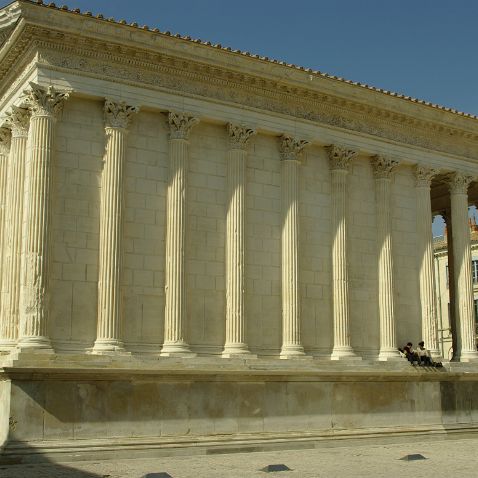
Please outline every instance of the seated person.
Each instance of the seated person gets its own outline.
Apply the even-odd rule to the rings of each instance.
[[[424,341],[422,341],[418,343],[418,348],[416,349],[416,353],[418,357],[418,360],[421,365],[427,365],[431,366],[432,365],[432,361],[430,352],[424,346]]]
[[[414,361],[418,361],[418,357],[417,353],[413,350],[413,344],[409,341],[403,349],[403,352],[408,361],[412,363],[412,365]]]

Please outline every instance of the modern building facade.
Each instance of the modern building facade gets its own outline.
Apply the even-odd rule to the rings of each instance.
[[[173,452],[193,446],[198,451],[288,446],[346,437],[401,436],[404,432],[441,434],[476,430],[476,404],[466,398],[478,385],[468,208],[478,197],[478,118],[457,111],[219,45],[40,2],[20,0],[0,10],[0,138],[1,270],[0,347],[2,351],[0,431],[5,459],[27,459],[40,453],[59,458],[127,453]],[[398,354],[399,345],[423,338],[435,356],[440,356],[431,223],[434,213],[447,217],[455,359],[440,374],[411,368]]]

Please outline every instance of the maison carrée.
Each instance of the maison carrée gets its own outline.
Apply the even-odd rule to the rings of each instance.
[[[478,201],[478,118],[455,110],[223,46],[37,1],[19,0],[0,10],[0,437],[3,444],[0,461],[83,458],[142,454],[197,453],[313,446],[345,439],[413,435],[455,436],[478,431],[478,360],[473,299],[468,208]],[[440,357],[433,257],[432,218],[441,214],[447,225],[450,316],[453,350],[451,357]],[[410,340],[415,346],[421,339],[440,368],[413,365],[397,350]]]

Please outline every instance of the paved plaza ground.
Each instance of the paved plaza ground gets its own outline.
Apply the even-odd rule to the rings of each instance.
[[[152,478],[195,478],[249,478],[262,477],[339,478],[420,476],[438,478],[459,476],[463,478],[478,476],[478,438],[474,439],[439,441],[419,441],[410,444],[370,445],[273,452],[251,453],[242,453],[222,455],[179,456],[168,458],[149,458],[122,460],[78,462],[74,463],[25,465],[0,466],[0,478],[138,478],[148,476]],[[259,471],[270,464],[286,464],[292,471],[269,472]],[[422,454],[426,460],[406,461],[399,459],[410,454]]]

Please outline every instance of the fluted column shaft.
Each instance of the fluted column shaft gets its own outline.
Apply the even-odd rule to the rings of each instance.
[[[11,134],[7,128],[0,128],[0,305],[2,299],[1,295],[3,274],[1,272],[3,269],[5,262],[5,251],[6,219],[6,208],[8,176],[8,160],[10,152]]]
[[[392,159],[376,156],[373,161],[375,178],[377,215],[378,272],[378,296],[380,331],[380,343],[379,360],[386,360],[399,358],[399,353],[397,348],[396,329],[394,309],[394,298],[393,293],[394,287],[392,241],[391,202],[391,175],[398,163]]]
[[[13,348],[16,344],[18,339],[19,317],[21,257],[22,249],[22,228],[24,193],[24,183],[29,116],[27,110],[13,107],[9,115],[8,120],[12,133],[10,152],[8,163],[5,219],[4,260],[2,266],[2,291],[0,321],[0,346],[3,350]]]
[[[343,359],[358,358],[355,354],[351,345],[350,321],[349,312],[349,291],[347,257],[347,178],[350,165],[356,155],[354,151],[335,145],[328,147],[332,187],[332,228],[333,234],[332,257],[333,299],[334,344],[331,359],[336,360]]]
[[[422,325],[422,338],[433,357],[439,357],[440,353],[438,341],[437,324],[437,309],[435,289],[434,262],[432,227],[432,214],[431,207],[430,186],[432,177],[436,174],[435,170],[421,166],[416,168],[417,218],[418,248],[420,294]]]
[[[460,173],[455,173],[450,178],[450,188],[451,214],[453,237],[454,280],[455,302],[455,314],[457,329],[457,336],[456,340],[457,350],[454,354],[454,359],[462,361],[478,360],[478,353],[476,349],[474,303],[471,268],[472,259],[471,254],[470,233],[468,219],[468,199],[467,190],[472,178]]]
[[[291,358],[305,355],[301,338],[299,279],[299,164],[300,154],[307,142],[294,139],[288,136],[283,136],[281,144],[282,180],[282,222],[281,249],[282,281],[282,341],[281,358]]]
[[[190,116],[171,112],[169,116],[170,134],[169,151],[170,161],[170,173],[167,194],[166,264],[165,299],[165,313],[164,342],[161,355],[166,356],[193,356],[186,339],[185,255],[186,237],[187,202],[187,180],[189,153],[189,144],[188,139],[190,130],[199,120]]]
[[[24,278],[21,285],[20,335],[18,346],[23,349],[51,349],[48,333],[49,281],[50,247],[51,195],[52,186],[54,126],[57,114],[58,115],[68,94],[55,91],[53,87],[45,88],[30,82],[30,89],[26,93],[31,116],[29,134],[26,176],[26,210],[23,236],[25,241],[23,253],[22,265]]]
[[[244,283],[245,267],[244,260],[245,238],[245,167],[247,155],[246,145],[254,131],[240,126],[229,124],[228,127],[230,143],[230,149],[228,153],[227,185],[228,191],[226,226],[226,335],[223,356],[227,357],[235,355],[249,354],[246,338],[246,323],[244,309]]]
[[[106,100],[105,105],[105,122],[106,146],[101,183],[101,194],[99,254],[98,306],[97,335],[93,350],[94,353],[114,353],[123,351],[121,315],[121,282],[123,251],[122,247],[123,225],[123,186],[124,166],[126,159],[126,147],[127,129],[132,115],[139,110],[123,103]]]

